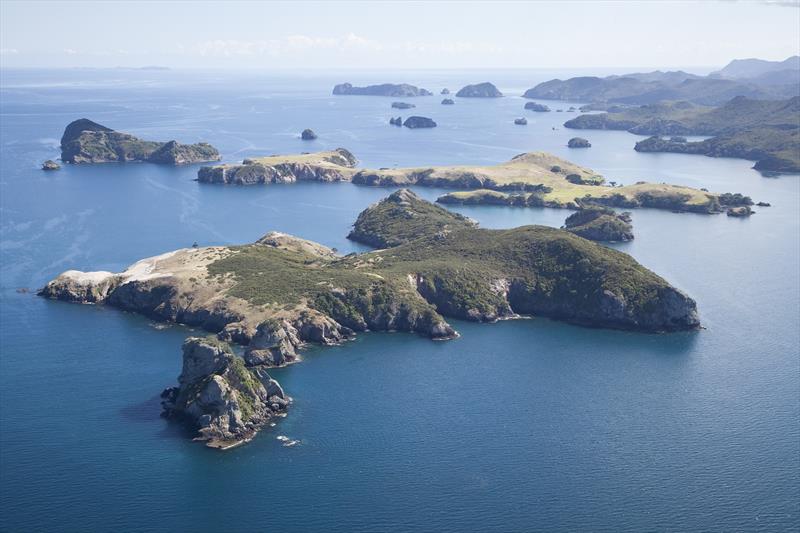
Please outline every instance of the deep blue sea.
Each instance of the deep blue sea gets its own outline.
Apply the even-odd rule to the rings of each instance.
[[[673,154],[638,154],[632,149],[637,138],[625,132],[586,131],[591,149],[570,150],[564,145],[576,133],[561,127],[571,103],[547,102],[553,113],[525,113],[519,93],[539,82],[576,73],[539,71],[243,72],[87,70],[4,70],[0,84],[0,531],[555,531],[798,531],[800,516],[800,176],[761,177],[748,161]],[[350,252],[365,249],[344,239],[358,212],[393,191],[338,183],[232,187],[197,184],[195,166],[173,168],[146,164],[70,166],[49,174],[38,169],[43,160],[59,156],[58,141],[67,123],[82,116],[147,139],[212,142],[229,162],[256,155],[348,147],[365,166],[492,164],[526,151],[549,150],[625,184],[645,179],[747,194],[773,204],[747,219],[639,210],[633,213],[636,240],[617,246],[695,298],[706,329],[691,333],[653,335],[588,329],[537,318],[483,325],[453,321],[462,337],[439,343],[408,334],[365,334],[340,347],[308,349],[301,363],[272,372],[295,400],[289,416],[245,446],[223,453],[192,442],[183,428],[159,417],[159,392],[177,381],[182,340],[195,332],[179,326],[163,328],[142,317],[107,308],[48,301],[17,289],[36,289],[66,269],[119,271],[134,261],[183,246],[249,243],[270,230],[284,231]],[[438,128],[416,131],[388,126],[388,118],[410,113],[389,108],[393,98],[330,96],[333,84],[407,82],[430,88],[437,96],[413,99],[415,113],[435,118]],[[488,207],[458,208],[487,228],[539,224],[560,226],[568,213],[562,210]],[[455,106],[440,106],[439,89],[490,80],[509,96],[501,99],[458,99]],[[315,129],[320,139],[306,143],[297,138],[303,128]],[[296,447],[282,447],[280,434],[301,441]],[[418,192],[431,200],[441,192],[422,188]],[[526,128],[512,124],[518,115],[529,118]]]

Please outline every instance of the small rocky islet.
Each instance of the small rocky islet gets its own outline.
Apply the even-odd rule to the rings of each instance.
[[[400,190],[360,213],[349,238],[383,247],[372,252],[341,256],[323,245],[273,231],[249,245],[186,248],[139,261],[121,273],[66,271],[40,290],[40,296],[78,303],[104,304],[162,321],[184,324],[210,331],[216,337],[188,339],[184,347],[184,364],[178,387],[167,389],[162,395],[165,415],[187,419],[197,431],[197,438],[212,447],[227,448],[248,440],[273,417],[283,415],[290,400],[265,369],[294,362],[307,343],[334,345],[363,331],[409,331],[440,340],[458,336],[445,317],[484,322],[530,314],[583,325],[648,332],[691,330],[700,326],[694,301],[626,254],[602,246],[563,230],[540,226],[526,226],[505,230],[479,229],[473,221],[425,201],[409,190]],[[242,345],[243,357],[235,356],[226,343]]]
[[[503,93],[499,91],[495,85],[489,82],[484,82],[476,84],[467,85],[461,89],[456,93],[456,97],[483,98],[495,98],[502,97]]]
[[[146,162],[162,164],[179,165],[203,162],[219,161],[220,157],[219,151],[208,143],[182,144],[174,140],[166,142],[146,141],[129,134],[119,132],[85,118],[73,121],[65,129],[60,142],[61,152],[61,160],[66,163],[79,164],[118,162]]]

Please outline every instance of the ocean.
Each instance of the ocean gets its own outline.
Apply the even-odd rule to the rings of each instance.
[[[626,132],[566,130],[562,124],[580,102],[547,102],[553,113],[524,112],[521,92],[541,81],[576,74],[568,71],[143,71],[118,70],[3,70],[0,77],[0,531],[489,531],[798,530],[800,519],[800,176],[764,178],[745,160],[634,152],[635,136]],[[181,247],[247,243],[274,229],[320,242],[346,253],[368,249],[345,238],[358,213],[395,189],[315,183],[242,187],[200,184],[194,181],[198,166],[170,167],[147,164],[65,165],[59,172],[41,172],[41,161],[59,156],[58,141],[66,125],[81,116],[146,139],[211,142],[229,163],[257,155],[348,148],[365,167],[499,163],[525,151],[548,151],[588,167],[621,184],[644,180],[743,193],[772,204],[748,219],[646,210],[633,211],[635,241],[614,245],[695,298],[705,330],[659,335],[582,328],[539,318],[484,324],[451,321],[462,337],[438,343],[410,334],[367,333],[341,346],[307,349],[300,363],[271,371],[295,401],[287,416],[246,445],[223,453],[202,447],[183,426],[160,418],[159,392],[177,382],[183,339],[198,332],[100,306],[83,306],[39,299],[34,291],[66,269],[119,271],[137,260]],[[493,229],[534,223],[560,227],[568,210],[483,206],[452,208]],[[330,95],[334,83],[409,82],[433,90],[436,96],[410,99],[415,110],[390,109],[393,98]],[[441,106],[440,89],[491,80],[508,96],[498,99],[456,99],[455,106]],[[431,116],[440,126],[426,131],[388,126],[390,116]],[[592,141],[589,150],[567,149],[566,141],[577,134]],[[308,143],[298,138],[302,129],[312,128],[320,138]],[[416,188],[417,193],[432,200],[444,191]],[[286,448],[278,435],[301,441]],[[528,126],[512,124],[525,115]]]

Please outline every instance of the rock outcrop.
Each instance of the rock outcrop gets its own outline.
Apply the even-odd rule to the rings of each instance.
[[[290,401],[279,384],[260,365],[247,365],[242,358],[235,355],[228,344],[220,341],[214,337],[199,338],[191,337],[184,342],[182,371],[178,379],[178,386],[164,390],[162,404],[165,417],[186,419],[198,432],[195,440],[204,441],[208,447],[226,449],[248,441],[272,418],[285,413]]]
[[[441,101],[442,106],[443,105],[454,105],[454,100],[449,98],[446,98]]]
[[[523,117],[521,118],[517,118],[514,120],[514,124],[517,125],[527,125],[527,119]]]
[[[361,87],[356,87],[349,83],[345,83],[334,86],[333,95],[359,95],[380,96],[403,97],[429,96],[433,94],[428,90],[407,84],[392,84],[388,83],[384,84]]]
[[[579,236],[593,241],[608,242],[623,242],[633,240],[633,234],[630,213],[617,214],[614,210],[608,208],[596,206],[587,206],[566,218],[564,228],[568,231]]]
[[[198,181],[205,183],[216,183],[246,185],[272,183],[290,183],[298,181],[317,181],[328,182],[349,180],[357,161],[353,154],[342,147],[332,151],[292,156],[273,156],[260,158],[246,159],[241,164],[235,165],[230,164],[207,167],[201,167],[198,172]]]
[[[587,148],[591,147],[591,143],[586,139],[578,137],[572,137],[568,142],[568,148]]]
[[[403,124],[403,126],[413,129],[424,128],[432,128],[437,126],[437,123],[433,120],[431,118],[419,116],[412,116],[407,118]]]
[[[489,98],[502,97],[503,95],[492,83],[488,82],[478,83],[479,84],[468,85],[464,87],[456,93],[456,97],[470,97]]]
[[[146,141],[125,133],[118,132],[87,119],[80,119],[68,124],[61,139],[61,161],[74,164],[87,163],[126,162],[146,162],[177,165],[201,162],[216,161],[220,159],[219,153],[211,144],[201,143],[187,145],[181,144],[176,141],[163,142]]]
[[[58,163],[52,160],[47,160],[43,162],[42,166],[42,170],[49,171],[59,170],[61,167]]]
[[[732,217],[736,217],[740,218],[747,217],[751,216],[754,212],[749,206],[741,206],[739,207],[732,207],[727,210],[727,216]]]
[[[390,125],[401,126],[402,126],[402,117],[399,116],[395,118],[390,118],[389,123]]]
[[[447,88],[443,88],[440,93],[442,95],[449,95],[450,93],[449,89]]]
[[[301,139],[304,140],[314,140],[318,138],[317,134],[312,130],[310,129],[304,129],[301,133]]]
[[[524,107],[524,109],[536,112],[551,112],[550,108],[546,105],[541,104],[534,102],[527,102]]]
[[[415,105],[413,104],[408,103],[404,102],[393,102],[391,105],[392,108],[401,109],[408,109],[415,108]]]

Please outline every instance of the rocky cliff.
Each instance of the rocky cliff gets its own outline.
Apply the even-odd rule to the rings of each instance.
[[[206,183],[234,184],[243,185],[274,183],[292,183],[298,181],[317,181],[328,182],[349,180],[357,161],[353,154],[342,148],[331,151],[293,156],[274,156],[246,159],[240,164],[228,164],[200,168],[198,172],[198,181]]]
[[[80,119],[68,124],[61,139],[61,159],[68,163],[145,162],[176,165],[220,160],[220,154],[211,144],[203,143],[185,145],[173,140],[165,143],[152,141],[145,141],[129,134],[118,132],[87,119]]]
[[[213,337],[200,338],[191,336],[183,345],[183,358],[182,371],[178,379],[178,386],[164,390],[162,403],[165,417],[185,419],[197,430],[196,440],[203,441],[210,447],[226,449],[250,440],[273,417],[285,413],[290,401],[279,384],[260,365],[248,365],[242,358],[235,355],[228,344]]]

